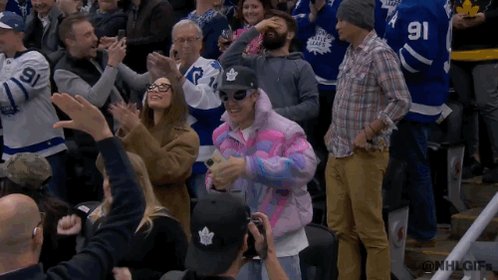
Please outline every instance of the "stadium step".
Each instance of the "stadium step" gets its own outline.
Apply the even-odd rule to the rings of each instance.
[[[462,188],[463,198],[466,205],[470,208],[484,208],[490,200],[498,190],[498,184],[494,184],[482,183],[481,177],[473,177],[475,178],[464,180],[462,182]]]
[[[451,225],[442,225],[438,226],[438,232],[435,239],[435,243],[433,247],[407,247],[405,251],[405,264],[413,273],[417,279],[429,279],[434,275],[436,266],[442,264],[445,259],[456,245],[458,241],[465,233],[498,190],[498,184],[490,184],[482,183],[480,176],[474,178],[462,181],[462,196],[466,205],[471,209],[459,213],[451,215]],[[496,240],[498,233],[498,214],[487,227],[479,239],[481,241],[487,241]],[[464,276],[462,270],[457,270],[452,275],[450,279],[460,279]]]
[[[475,208],[456,214],[452,215],[451,230],[451,238],[457,240],[461,238],[479,215],[484,208]],[[492,219],[490,223],[483,232],[477,241],[494,241],[498,234],[498,215],[496,215],[494,219]]]

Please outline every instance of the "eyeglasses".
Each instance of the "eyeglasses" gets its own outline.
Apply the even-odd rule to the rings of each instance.
[[[200,39],[200,37],[198,36],[196,37],[180,38],[176,38],[174,41],[174,43],[178,43],[182,44],[186,42],[189,43],[195,42],[196,41]]]
[[[147,87],[147,91],[152,91],[156,89],[160,92],[168,92],[172,87],[172,85],[171,84],[163,83],[161,84],[152,84]]]
[[[32,234],[32,238],[35,238],[36,234],[37,234],[38,228],[42,227],[43,229],[44,220],[45,222],[46,213],[44,212],[40,212],[40,220],[37,225],[33,228]]]
[[[236,101],[241,101],[245,99],[249,92],[250,91],[244,90],[239,90],[230,95],[232,96],[232,98]],[[228,93],[223,91],[219,91],[219,97],[223,102],[227,102],[229,98],[229,94]]]

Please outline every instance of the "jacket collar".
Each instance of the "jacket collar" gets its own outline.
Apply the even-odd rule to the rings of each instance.
[[[3,280],[30,279],[45,279],[43,270],[41,265],[39,264],[35,264],[30,266],[13,271],[4,274],[0,274],[0,279]]]

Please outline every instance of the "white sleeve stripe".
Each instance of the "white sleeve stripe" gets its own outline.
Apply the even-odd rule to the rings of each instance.
[[[28,92],[24,86],[23,86],[21,82],[14,78],[9,79],[12,80],[21,90],[24,94],[26,102],[28,99],[29,101],[29,96]]]
[[[406,43],[405,44],[403,47],[409,53],[416,59],[421,62],[427,65],[432,65],[433,61],[426,58],[418,53],[410,46]]]
[[[405,59],[401,51],[403,49],[400,49],[399,54],[400,60],[402,65],[408,72],[415,73],[419,72],[419,71],[413,68],[409,65],[408,64]]]

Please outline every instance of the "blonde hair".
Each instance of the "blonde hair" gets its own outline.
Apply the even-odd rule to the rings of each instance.
[[[144,214],[136,231],[137,232],[144,226],[146,227],[146,231],[149,232],[153,226],[152,218],[159,216],[171,217],[167,209],[160,204],[155,195],[147,170],[146,166],[141,157],[135,153],[127,152],[128,159],[129,159],[137,178],[139,184],[143,192],[145,200],[145,209]],[[110,199],[104,199],[100,206],[95,209],[90,216],[91,220],[95,220],[106,215],[110,211],[111,203]],[[96,161],[96,168],[105,176],[104,162],[100,153]]]

